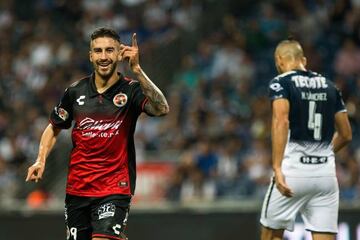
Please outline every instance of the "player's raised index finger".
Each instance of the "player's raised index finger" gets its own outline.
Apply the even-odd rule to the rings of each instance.
[[[138,47],[136,35],[136,33],[133,33],[132,38],[132,46],[134,47]]]

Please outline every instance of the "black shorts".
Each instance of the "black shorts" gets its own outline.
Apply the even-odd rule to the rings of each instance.
[[[94,237],[100,237],[118,240],[127,239],[124,233],[128,216],[131,197],[123,195],[112,195],[104,197],[81,197],[67,194],[65,200],[65,220],[67,231],[67,240],[90,240]]]

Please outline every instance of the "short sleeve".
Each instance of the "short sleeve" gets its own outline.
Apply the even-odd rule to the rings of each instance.
[[[336,87],[336,112],[346,112],[346,109],[344,101],[343,101],[341,92]]]
[[[289,97],[289,95],[285,85],[284,82],[279,80],[275,78],[269,84],[269,90],[268,88],[269,93],[269,97],[272,101],[277,99],[284,98],[288,99]]]
[[[133,97],[133,102],[137,111],[138,112],[140,113],[144,111],[144,109],[145,105],[148,100],[145,95],[144,95],[139,83],[140,82],[136,82],[134,85],[134,87],[133,92],[134,90]]]
[[[72,103],[69,92],[69,89],[66,89],[64,94],[59,104],[56,106],[54,108],[50,115],[50,123],[57,128],[66,129],[70,128],[73,118],[73,112]]]

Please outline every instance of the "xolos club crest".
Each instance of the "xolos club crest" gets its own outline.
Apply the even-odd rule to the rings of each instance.
[[[67,120],[69,116],[68,112],[64,109],[60,107],[58,108],[59,107],[55,107],[55,113],[64,121],[66,121]]]
[[[120,94],[116,94],[113,99],[114,106],[115,104],[117,107],[121,107],[125,106],[125,105],[127,102],[127,95],[123,93],[118,93]]]

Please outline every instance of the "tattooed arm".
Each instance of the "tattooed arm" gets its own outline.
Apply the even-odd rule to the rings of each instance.
[[[139,81],[144,95],[147,97],[148,101],[145,105],[145,111],[150,114],[156,116],[161,116],[166,115],[169,111],[169,106],[166,99],[161,91],[149,78],[141,68],[139,62],[139,50],[135,32],[132,37],[132,45],[128,46],[121,44],[119,54],[119,61],[122,61],[126,59],[129,61],[129,66],[130,68],[136,76]]]
[[[138,69],[134,71],[136,75],[145,96],[147,97],[148,101],[145,105],[144,108],[147,113],[157,116],[161,116],[166,115],[169,111],[169,106],[165,97],[159,88],[154,84],[140,67]]]

